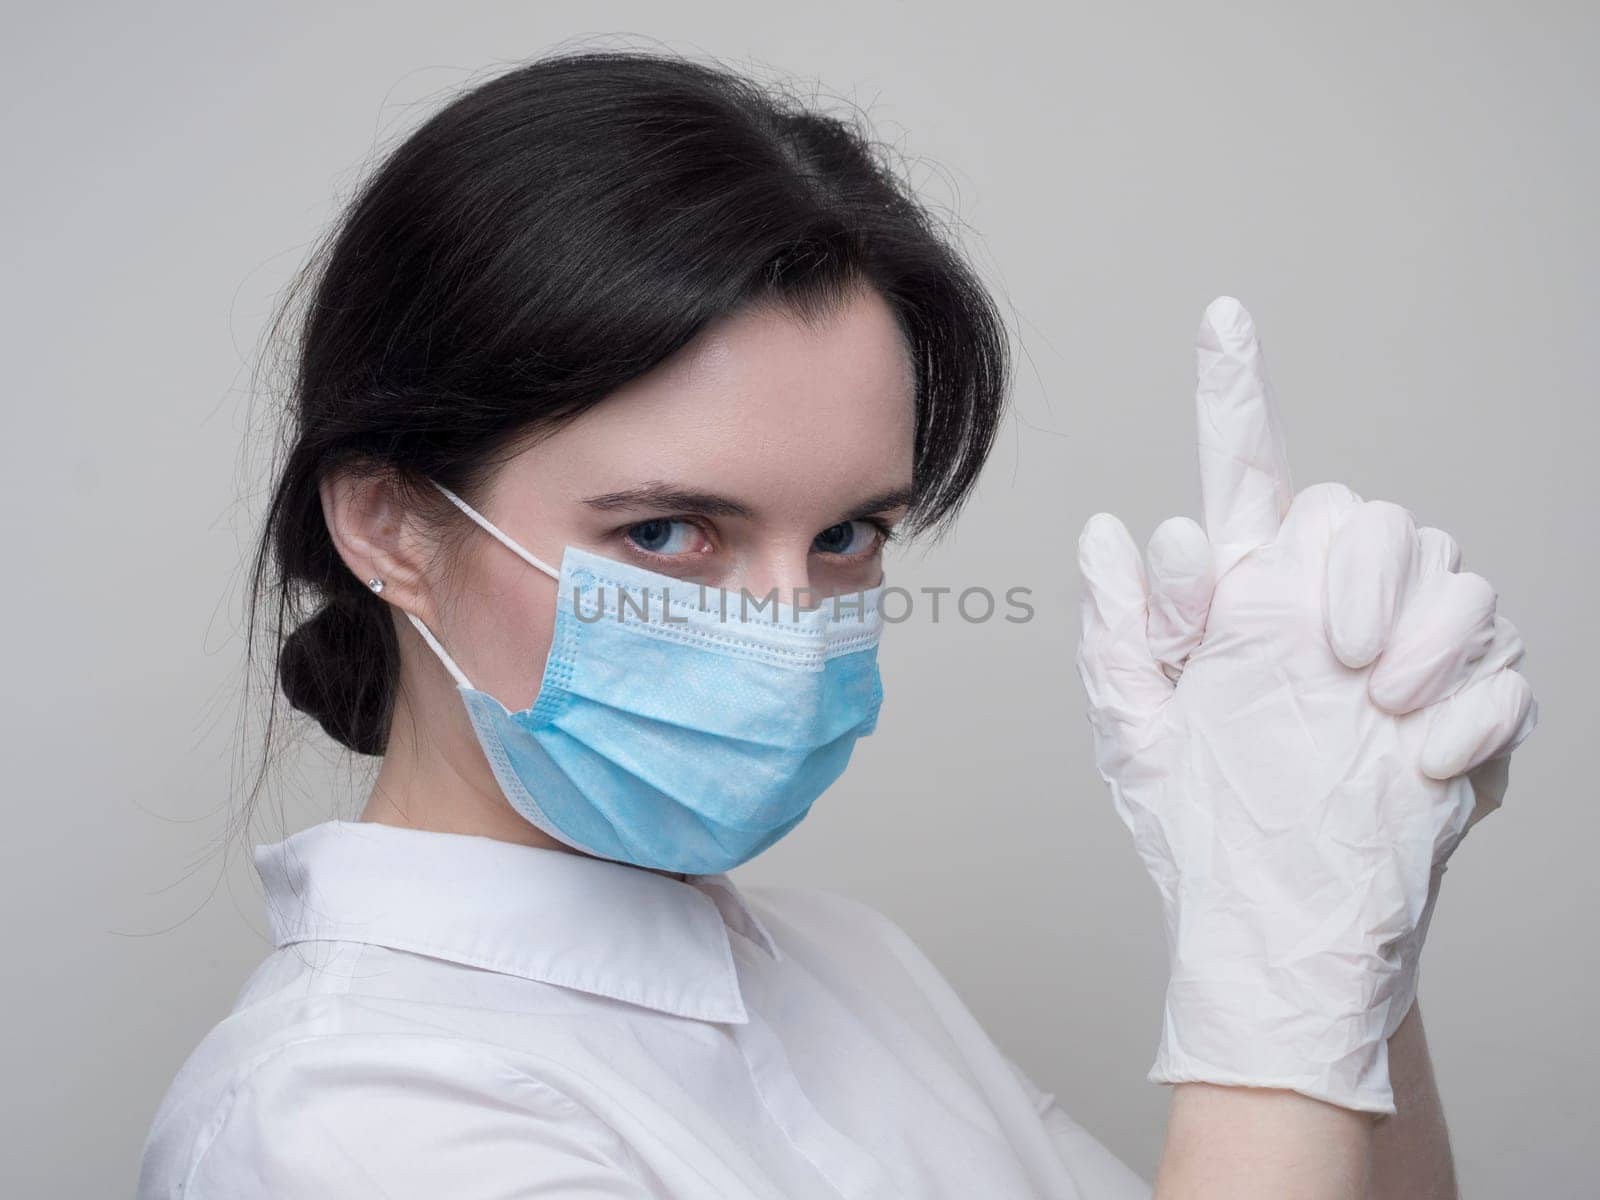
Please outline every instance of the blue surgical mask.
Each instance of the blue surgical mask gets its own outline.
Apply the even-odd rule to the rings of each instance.
[[[438,489],[487,532],[532,566],[558,580],[557,610],[550,650],[534,705],[516,713],[473,685],[420,619],[406,614],[457,682],[474,729],[500,788],[514,809],[551,837],[600,857],[671,872],[711,875],[727,871],[775,843],[806,816],[814,800],[843,772],[857,739],[873,731],[883,694],[875,655],[882,627],[878,604],[883,585],[798,608],[735,591],[708,588],[568,546],[559,571],[535,557],[442,485]]]

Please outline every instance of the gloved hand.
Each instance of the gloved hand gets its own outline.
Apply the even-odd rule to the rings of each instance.
[[[1417,964],[1445,862],[1472,823],[1501,803],[1510,753],[1534,729],[1538,706],[1517,665],[1524,651],[1516,628],[1496,612],[1496,592],[1482,576],[1459,571],[1460,553],[1448,533],[1416,525],[1407,509],[1326,482],[1292,493],[1281,428],[1252,321],[1239,302],[1224,296],[1208,308],[1199,333],[1197,410],[1205,530],[1187,517],[1166,520],[1150,538],[1148,572],[1123,522],[1105,512],[1090,517],[1078,541],[1084,588],[1078,666],[1087,694],[1098,769],[1162,897],[1171,969],[1161,1042],[1149,1079],[1287,1088],[1349,1108],[1393,1113],[1385,1044],[1414,999]]]

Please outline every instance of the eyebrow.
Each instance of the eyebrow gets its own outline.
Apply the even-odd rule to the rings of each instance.
[[[910,506],[916,498],[917,490],[914,485],[908,484],[886,491],[868,499],[848,513],[842,520],[853,520]]]
[[[749,506],[725,496],[676,486],[668,483],[652,481],[635,487],[586,497],[582,503],[602,511],[642,509],[659,512],[695,512],[716,516],[730,516],[749,519],[754,515]],[[907,506],[914,500],[917,491],[913,485],[905,485],[885,491],[867,499],[842,517],[841,521],[858,519],[865,516]]]

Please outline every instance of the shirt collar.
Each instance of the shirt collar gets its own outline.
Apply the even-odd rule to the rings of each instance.
[[[373,822],[327,821],[275,843],[255,845],[253,859],[265,886],[269,919],[277,946],[308,940],[344,940],[384,946],[588,992],[696,1020],[737,1023],[747,1021],[729,935],[736,932],[774,959],[782,957],[768,932],[726,874],[689,876],[688,883],[626,864],[473,835],[407,829]]]

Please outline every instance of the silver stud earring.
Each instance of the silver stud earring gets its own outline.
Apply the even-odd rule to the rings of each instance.
[[[384,582],[379,578],[374,577],[367,582],[367,586],[376,594],[382,592],[384,588]]]

